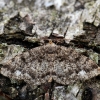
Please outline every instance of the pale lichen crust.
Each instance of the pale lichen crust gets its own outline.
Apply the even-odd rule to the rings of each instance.
[[[73,49],[69,47],[69,48],[62,46],[56,45],[52,43],[49,43],[49,44],[42,46],[34,48],[17,56],[10,60],[6,63],[5,63],[1,69],[1,74],[10,78],[21,80],[23,80],[27,83],[31,85],[41,85],[42,83],[49,82],[47,81],[51,78],[56,82],[61,84],[66,85],[77,82],[78,81],[84,81],[96,76],[100,74],[100,71],[98,65],[91,60],[87,57],[77,52]]]

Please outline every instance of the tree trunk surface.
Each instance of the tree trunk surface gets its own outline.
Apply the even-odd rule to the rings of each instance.
[[[61,84],[60,84],[56,82],[50,78],[47,83],[42,84],[33,88],[23,79],[24,80],[19,80],[13,79],[9,77],[6,75],[2,74],[1,68],[3,68],[3,64],[5,64],[12,59],[14,59],[17,55],[21,55],[25,52],[37,47],[42,46],[44,46],[49,43],[52,42],[56,45],[64,46],[64,47],[68,48],[72,48],[77,52],[87,57],[93,61],[99,68],[100,64],[100,0],[45,0],[0,0],[0,100],[100,100],[100,76],[98,75],[94,75],[94,77],[89,79],[84,82],[79,81],[81,82],[76,81],[72,84],[67,85]],[[83,68],[82,70],[82,74],[84,74]]]

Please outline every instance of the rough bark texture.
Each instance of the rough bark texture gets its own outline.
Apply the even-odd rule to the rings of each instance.
[[[50,99],[57,100],[100,100],[100,77],[98,76],[99,72],[100,60],[100,38],[99,40],[100,34],[100,0],[83,0],[85,1],[79,0],[0,0],[0,64],[1,68],[0,70],[3,75],[0,74],[0,99],[4,100],[8,100],[12,99],[17,100],[46,100]],[[56,44],[54,46],[46,44],[49,38]],[[86,78],[85,82],[82,81],[78,82],[83,74],[87,75],[83,78]],[[71,70],[67,72],[69,65]],[[46,65],[43,67],[44,63],[48,63]],[[30,68],[34,69],[34,74],[33,72]],[[72,76],[76,77],[71,79],[71,75]],[[57,44],[62,45],[64,46],[58,46]],[[70,80],[66,81],[67,77]],[[36,52],[40,53],[38,56]],[[45,46],[37,47],[41,45]],[[7,66],[3,66],[4,63]],[[35,60],[30,61],[34,58]],[[9,60],[9,64],[7,64]],[[18,65],[22,65],[21,67]],[[97,63],[98,65],[94,64]],[[2,76],[5,75],[6,77]],[[34,91],[33,89],[34,86]]]

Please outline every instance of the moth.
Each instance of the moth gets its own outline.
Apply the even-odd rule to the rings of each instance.
[[[45,45],[34,48],[19,55],[18,55],[7,62],[5,63],[1,69],[1,74],[10,78],[20,80],[24,80],[27,84],[31,85],[35,85],[37,86],[42,84],[43,83],[48,82],[51,78],[56,82],[61,84],[66,85],[77,82],[78,81],[84,81],[94,77],[100,74],[100,70],[99,66],[90,59],[87,57],[75,51],[73,48],[69,47],[68,48],[63,46],[57,45],[53,43],[47,43],[49,44]]]

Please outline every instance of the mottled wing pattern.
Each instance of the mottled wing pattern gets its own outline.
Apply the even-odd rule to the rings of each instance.
[[[70,83],[74,83],[74,82],[82,80],[83,81],[98,75],[100,72],[97,65],[91,60],[87,57],[82,55],[81,54],[76,52],[74,49],[61,46],[58,46],[52,43],[53,44],[47,44],[47,45],[34,48],[28,51],[23,53],[23,54],[17,56],[12,59],[5,64],[3,66],[1,69],[1,73],[5,76],[16,79],[23,80],[29,84],[38,85],[42,84],[40,83],[44,83],[47,81],[51,78],[57,82],[65,85]]]

